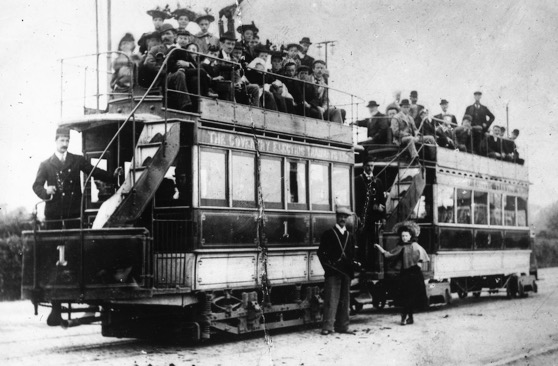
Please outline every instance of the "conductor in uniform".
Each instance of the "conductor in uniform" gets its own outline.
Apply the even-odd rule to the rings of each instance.
[[[354,276],[353,268],[354,250],[354,241],[351,233],[347,230],[346,225],[348,218],[353,214],[348,208],[342,207],[337,207],[336,212],[336,225],[323,233],[318,251],[318,257],[325,273],[324,292],[324,307],[323,312],[324,316],[321,334],[326,335],[330,334],[334,331],[340,333],[350,333],[349,328],[350,294],[350,286],[351,280]]]
[[[82,193],[81,189],[80,170],[88,174],[95,168],[82,156],[72,154],[67,151],[70,138],[69,129],[58,128],[55,136],[56,150],[52,156],[40,164],[32,189],[38,197],[46,201],[45,210],[45,218],[47,222],[47,229],[62,229],[79,228],[80,209]],[[115,176],[101,169],[94,169],[92,176],[106,183],[116,183]],[[120,168],[116,168],[115,175],[120,173]]]
[[[371,158],[367,158],[363,164],[363,172],[355,178],[355,208],[356,214],[359,220],[359,226],[358,230],[359,234],[358,244],[359,248],[359,258],[363,263],[367,263],[368,257],[373,251],[369,244],[376,242],[377,232],[376,227],[376,223],[383,221],[385,218],[385,209],[386,199],[384,193],[384,187],[381,181],[373,175],[374,162]]]

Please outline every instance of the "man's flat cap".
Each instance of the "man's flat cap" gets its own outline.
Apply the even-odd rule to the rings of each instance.
[[[353,213],[348,207],[342,206],[337,206],[336,209],[336,214],[339,215],[345,215],[349,216],[353,214]]]

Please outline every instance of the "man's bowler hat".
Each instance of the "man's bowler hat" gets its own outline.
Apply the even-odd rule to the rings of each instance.
[[[377,101],[369,101],[368,106],[367,104],[366,108],[376,107],[379,107],[380,105],[375,102]]]
[[[476,91],[475,90],[474,95],[482,95],[482,92],[480,91]]]
[[[165,32],[170,30],[176,34],[177,32],[177,31],[171,24],[167,23],[163,23],[159,30],[159,31],[161,35],[165,33]]]
[[[309,38],[310,37],[303,37],[299,42],[299,44],[303,44],[305,43],[309,45],[313,44],[312,43]]]
[[[441,99],[440,104],[441,105],[449,104],[449,102],[447,100],[443,99]]]
[[[401,107],[406,106],[410,106],[410,103],[408,99],[403,99],[400,104]]]
[[[417,91],[411,91],[410,93],[410,97],[416,97],[414,98],[418,97],[418,95]]]

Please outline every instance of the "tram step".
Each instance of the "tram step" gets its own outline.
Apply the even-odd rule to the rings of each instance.
[[[133,167],[149,166],[149,165],[156,153],[160,150],[163,143],[159,142],[157,143],[138,144],[136,152],[136,162]]]

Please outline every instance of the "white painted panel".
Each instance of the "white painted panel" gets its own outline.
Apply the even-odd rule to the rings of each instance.
[[[517,273],[524,272],[528,273],[530,262],[530,251],[477,251],[473,252],[440,252],[432,257],[435,279],[440,279],[461,277],[480,276]]]
[[[205,289],[228,288],[246,286],[256,286],[257,255],[250,253],[243,253],[241,254],[201,254],[197,256],[195,265],[196,269],[195,273],[196,277],[195,285],[196,289]]]
[[[324,271],[316,252],[310,252],[309,261],[309,274],[310,280],[323,280],[324,278]]]
[[[272,284],[290,283],[297,282],[307,281],[308,275],[308,254],[305,252],[291,252],[277,253],[269,253],[267,262],[268,276]]]

